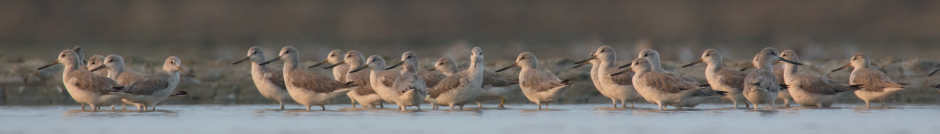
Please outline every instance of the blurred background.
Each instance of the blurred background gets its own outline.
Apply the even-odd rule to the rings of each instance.
[[[785,1],[646,1],[642,0],[600,1],[513,0],[435,1],[420,0],[400,1],[329,0],[293,1],[242,0],[236,1],[78,0],[72,1],[37,0],[0,0],[0,61],[0,104],[13,105],[52,104],[74,104],[61,87],[61,67],[36,72],[34,68],[51,62],[59,51],[78,45],[83,46],[87,55],[123,54],[132,69],[144,72],[156,72],[166,56],[179,56],[199,79],[187,78],[180,90],[190,91],[192,95],[170,103],[211,103],[232,104],[273,103],[260,97],[248,78],[248,65],[230,65],[233,60],[243,58],[249,46],[263,46],[269,58],[275,56],[281,47],[290,45],[298,48],[308,65],[323,59],[331,49],[358,50],[367,55],[381,55],[394,64],[403,51],[416,51],[426,68],[440,56],[449,56],[461,60],[466,59],[469,49],[476,46],[483,47],[490,69],[509,64],[521,51],[532,51],[555,73],[570,79],[584,80],[584,85],[567,95],[563,102],[577,103],[608,102],[595,91],[583,72],[590,68],[570,69],[572,60],[580,60],[601,45],[609,45],[617,49],[621,61],[631,60],[642,49],[657,49],[662,55],[665,67],[703,80],[701,69],[680,69],[675,66],[697,60],[704,49],[718,49],[729,62],[727,66],[744,67],[752,56],[765,47],[795,50],[804,62],[810,62],[813,73],[844,81],[848,72],[825,72],[845,64],[848,57],[857,52],[864,52],[892,77],[910,83],[913,90],[902,92],[894,102],[937,103],[937,91],[924,86],[937,83],[939,78],[924,75],[940,65],[936,61],[940,54],[940,1],[920,0],[869,0],[835,1],[799,0]],[[527,103],[524,98],[515,97],[515,103]],[[515,74],[507,71],[506,77],[515,78]],[[928,96],[907,96],[903,94]]]

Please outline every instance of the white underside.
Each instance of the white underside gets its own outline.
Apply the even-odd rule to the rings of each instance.
[[[701,103],[713,98],[717,98],[721,96],[701,96],[693,97],[692,94],[700,89],[688,90],[683,91],[676,93],[671,93],[663,92],[652,87],[646,86],[637,86],[636,90],[649,102],[655,104],[659,104],[665,106],[689,107],[693,107],[698,105]]]
[[[723,91],[727,92],[725,96],[721,97],[723,99],[729,100],[739,104],[746,103],[747,103],[747,98],[745,98],[741,90],[739,90],[736,88],[732,88],[732,86],[725,85],[718,83],[720,84],[710,84],[713,86],[711,86],[714,90]]]
[[[850,92],[845,92],[837,93],[833,95],[818,94],[805,92],[803,89],[796,87],[790,87],[789,90],[790,94],[793,98],[795,102],[801,105],[809,107],[829,107],[837,101],[838,101],[841,96]]]
[[[292,100],[291,96],[290,95],[286,89],[283,89],[277,86],[272,82],[265,79],[261,80],[255,80],[255,84],[260,94],[266,98],[271,99],[277,101],[281,103]]]
[[[120,96],[113,94],[103,94],[94,92],[90,92],[85,90],[81,90],[73,84],[69,84],[69,82],[65,82],[65,87],[67,91],[73,99],[77,102],[81,104],[85,104],[93,106],[101,106],[112,105],[120,102],[122,98]]]
[[[176,86],[172,84],[170,84],[172,85],[168,88],[158,90],[149,95],[137,95],[126,93],[116,93],[125,99],[133,103],[138,103],[145,106],[154,106],[158,103],[163,101],[167,99],[174,90]]]
[[[536,91],[536,89],[532,89],[528,87],[523,86],[521,87],[524,94],[529,100],[537,104],[551,103],[552,102],[559,98],[562,98],[565,93],[567,89],[571,85],[565,85],[567,86],[556,87],[551,89],[547,91],[539,92]]]
[[[359,87],[346,88],[334,91],[330,93],[317,93],[288,84],[288,91],[292,99],[298,103],[308,107],[316,105],[323,105],[331,103],[331,100],[340,96],[344,96],[347,93]]]
[[[369,107],[373,106],[377,106],[382,104],[383,100],[378,94],[372,94],[362,95],[358,95],[355,91],[351,91],[346,94],[357,102],[364,107],[369,106]]]
[[[770,92],[766,90],[758,89],[744,89],[747,90],[751,90],[748,94],[744,94],[745,98],[747,98],[747,100],[753,104],[771,104],[775,103],[775,101],[779,93],[780,92]]]
[[[862,90],[858,90],[854,92],[858,97],[859,98],[867,102],[878,101],[882,101],[886,98],[898,92],[899,91],[904,89],[902,88],[887,88],[880,92],[875,92]]]

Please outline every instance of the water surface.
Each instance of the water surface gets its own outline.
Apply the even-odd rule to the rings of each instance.
[[[159,106],[157,111],[139,112],[132,110],[114,110],[106,109],[95,112],[83,110],[78,106],[0,106],[0,133],[99,133],[103,134],[118,133],[265,133],[460,133],[469,134],[492,133],[689,133],[721,134],[728,133],[894,133],[900,134],[915,133],[940,133],[940,105],[893,105],[889,107],[868,109],[855,104],[841,104],[829,109],[816,109],[797,107],[755,111],[751,109],[733,109],[727,104],[704,104],[693,109],[659,111],[651,109],[654,105],[642,104],[633,109],[615,108],[602,104],[553,105],[548,109],[538,110],[536,105],[507,105],[505,109],[498,109],[493,105],[484,105],[483,109],[468,105],[465,110],[429,110],[427,105],[421,110],[397,111],[394,105],[381,109],[365,109],[351,108],[347,105],[328,105],[326,111],[306,111],[295,105],[288,105],[288,110],[275,110],[276,105],[173,105]]]

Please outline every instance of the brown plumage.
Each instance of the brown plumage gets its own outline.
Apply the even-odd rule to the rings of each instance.
[[[618,75],[610,76],[614,83],[620,85],[633,85],[632,81],[633,77],[635,74],[635,72],[630,71],[628,72],[623,72],[623,73]],[[615,69],[606,70],[610,73],[607,74],[612,74],[617,73],[619,72]]]
[[[291,79],[292,85],[300,88],[306,90],[312,91],[316,93],[331,93],[336,90],[341,89],[352,87],[354,85],[362,85],[358,83],[351,84],[349,83],[344,83],[333,80],[327,76],[313,72],[305,70],[299,69],[293,69],[287,73],[297,74],[287,78]]]
[[[272,67],[262,66],[262,69],[261,69],[264,75],[264,78],[269,80],[272,82],[281,89],[284,90],[288,89],[286,87],[282,69]]]
[[[684,90],[695,89],[701,88],[698,83],[695,83],[687,81],[682,77],[677,77],[668,73],[665,73],[653,71],[651,71],[642,74],[641,78],[645,78],[646,84],[654,89],[659,90],[663,92],[670,93],[678,93]]]
[[[836,93],[843,92],[858,90],[859,86],[851,86],[848,84],[839,83],[825,78],[813,76],[798,73],[791,77],[794,78],[790,81],[795,81],[800,85],[788,85],[791,86],[798,86],[803,90],[807,92],[816,94],[835,95]]]
[[[530,75],[524,76],[525,81],[520,84],[525,87],[530,87],[536,89],[537,92],[545,92],[557,87],[565,86],[569,84],[567,80],[563,81],[559,79],[556,75],[548,71],[537,71],[536,69],[532,69],[534,75]]]
[[[744,90],[744,79],[746,78],[747,74],[743,72],[740,71],[727,68],[721,68],[714,74],[717,75],[719,79],[720,77],[720,83],[730,86],[737,89],[738,90]],[[779,80],[781,81],[784,79],[780,78]]]
[[[131,84],[126,91],[130,93],[136,95],[150,95],[154,92],[158,90],[167,89],[170,85],[169,79],[171,74],[164,72],[158,72],[153,74],[144,76]]]
[[[349,73],[347,74],[347,78],[348,82],[353,82],[359,84],[358,88],[354,91],[357,95],[363,95],[376,94],[375,90],[374,90],[370,84],[370,72],[368,71],[357,71],[359,72]],[[383,73],[386,72],[391,72],[389,71],[383,71]]]
[[[903,88],[903,85],[894,82],[882,72],[869,68],[860,68],[855,70],[857,76],[855,76],[854,83],[865,86],[864,90],[868,91],[881,92],[886,88]]]
[[[468,78],[470,72],[468,71],[462,71],[462,72],[448,76],[440,81],[440,82],[428,91],[431,98],[435,98],[435,99],[442,94],[446,93],[457,88],[461,86],[469,86],[470,81],[469,76]]]
[[[116,80],[119,84],[126,85],[128,85],[138,80],[144,76],[146,76],[143,74],[135,71],[125,70],[119,74]]]
[[[111,92],[113,92],[124,89],[124,86],[120,84],[115,81],[104,76],[98,75],[86,70],[77,70],[69,72],[69,76],[71,76],[71,80],[76,80],[69,83],[74,83],[79,89],[104,94]]]

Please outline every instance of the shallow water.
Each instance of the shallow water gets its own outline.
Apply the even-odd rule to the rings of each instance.
[[[159,106],[155,112],[138,112],[134,110],[114,110],[106,109],[95,112],[83,110],[78,106],[0,106],[0,133],[216,133],[678,133],[844,133],[940,133],[940,105],[890,105],[886,108],[867,109],[856,104],[841,104],[829,109],[815,109],[799,107],[784,108],[779,106],[777,110],[732,109],[729,104],[704,104],[693,109],[659,111],[651,109],[656,105],[641,104],[635,109],[614,108],[604,104],[550,105],[552,109],[538,110],[536,105],[520,105],[507,105],[505,109],[498,109],[493,105],[485,105],[483,109],[468,105],[465,110],[430,110],[428,105],[420,111],[412,107],[406,112],[397,111],[394,105],[381,109],[363,109],[351,108],[347,105],[328,105],[326,111],[306,111],[296,105],[288,105],[288,110],[273,110],[277,105],[173,105]]]

